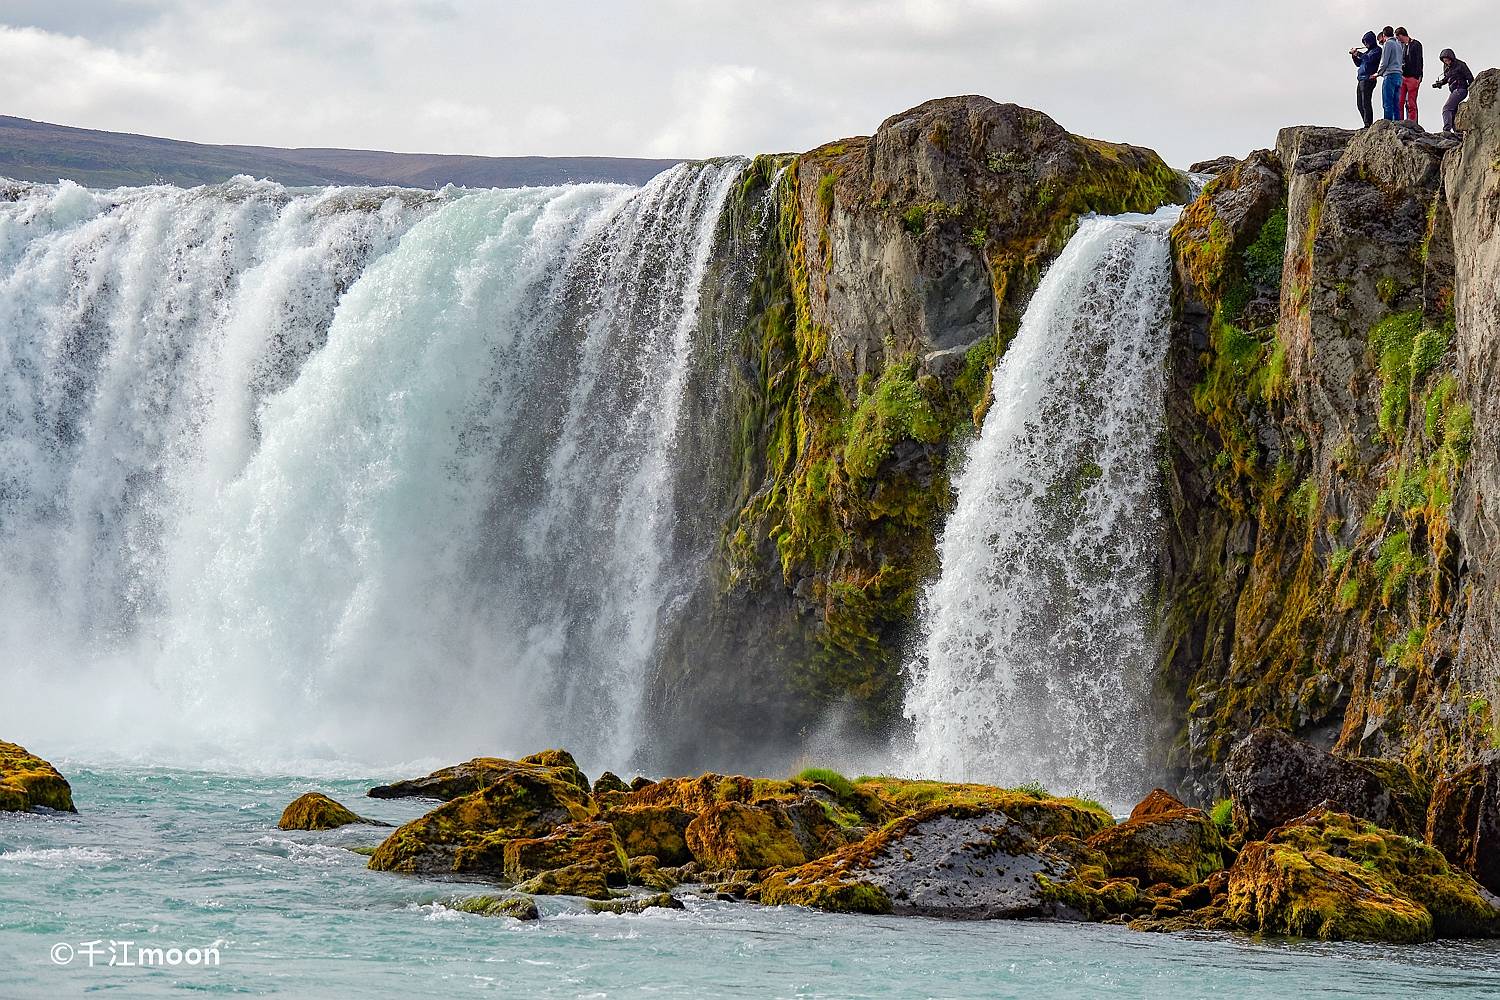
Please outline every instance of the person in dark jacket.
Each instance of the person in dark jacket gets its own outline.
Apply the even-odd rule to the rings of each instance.
[[[1446,69],[1444,73],[1433,85],[1434,89],[1447,85],[1450,90],[1450,95],[1443,109],[1443,132],[1454,132],[1456,113],[1459,105],[1466,97],[1474,78],[1472,73],[1466,63],[1457,59],[1452,49],[1444,49],[1440,54],[1440,59]]]
[[[1404,25],[1396,29],[1396,38],[1405,47],[1405,56],[1402,68],[1402,85],[1399,101],[1402,119],[1413,122],[1418,122],[1418,96],[1423,75],[1423,57],[1422,42],[1411,37]]]
[[[1366,127],[1372,124],[1374,115],[1372,97],[1376,82],[1375,71],[1380,61],[1381,51],[1374,31],[1367,31],[1361,40],[1365,48],[1352,48],[1349,52],[1357,70],[1356,105]]]

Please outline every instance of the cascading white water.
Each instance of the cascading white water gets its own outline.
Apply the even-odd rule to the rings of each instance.
[[[302,194],[242,179],[216,188],[89,192],[71,185],[12,188],[0,211],[0,648],[11,696],[0,700],[0,731],[15,739],[44,730],[66,745],[114,744],[244,748],[265,740],[267,760],[296,751],[381,759],[527,751],[547,742],[620,767],[641,742],[636,715],[670,577],[661,563],[675,509],[671,472],[699,296],[718,216],[742,163],[679,166],[640,190],[604,185],[460,193],[341,190]]]
[[[924,597],[922,647],[911,665],[906,707],[916,738],[907,768],[922,774],[1006,784],[1040,781],[1055,790],[1086,793],[1117,803],[1132,801],[1144,776],[1151,665],[1156,661],[1150,601],[1160,526],[1157,461],[1163,417],[1170,269],[1166,235],[1178,211],[1173,207],[1149,216],[1086,219],[1044,278],[993,378],[994,402],[956,483],[957,501],[940,543],[941,573]]]

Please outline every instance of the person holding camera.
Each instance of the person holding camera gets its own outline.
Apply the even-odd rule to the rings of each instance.
[[[1376,85],[1375,71],[1381,58],[1381,50],[1378,45],[1376,33],[1368,30],[1362,38],[1363,48],[1350,48],[1349,53],[1357,69],[1356,105],[1366,128],[1373,123],[1372,93]]]
[[[1450,47],[1440,52],[1440,60],[1445,68],[1445,72],[1432,86],[1437,89],[1447,85],[1450,90],[1450,95],[1443,109],[1443,132],[1448,133],[1456,131],[1455,122],[1458,106],[1466,98],[1468,90],[1474,79],[1473,75],[1466,63],[1458,59]]]
[[[1381,56],[1376,72],[1381,88],[1384,118],[1393,121],[1400,120],[1399,102],[1402,84],[1402,68],[1405,57],[1405,50],[1400,41],[1396,39],[1394,31],[1389,25],[1382,29],[1378,39],[1381,45]]]
[[[1400,116],[1404,121],[1418,122],[1418,97],[1423,74],[1423,55],[1422,42],[1411,37],[1403,25],[1396,29],[1396,38],[1402,45],[1405,53],[1402,68],[1402,80],[1398,104]]]

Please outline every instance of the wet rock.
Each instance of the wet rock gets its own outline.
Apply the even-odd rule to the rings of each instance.
[[[889,824],[860,841],[800,867],[770,874],[761,884],[761,902],[770,905],[791,903],[844,912],[897,913],[976,919],[1055,915],[1065,908],[1049,887],[1072,877],[1070,861],[1043,851],[1040,839],[1078,831],[1091,835],[1110,822],[1095,811],[1066,802],[993,789],[988,804],[936,804]]]
[[[518,884],[514,888],[519,892],[537,895],[566,895],[606,901],[613,896],[603,872],[592,864],[578,864],[561,868],[545,871],[528,880]]]
[[[506,839],[544,836],[565,823],[592,820],[597,812],[587,792],[553,768],[526,765],[511,767],[493,783],[478,791],[452,800],[399,828],[381,845],[369,863],[370,869],[414,873],[451,873],[457,850],[488,840],[490,851]]]
[[[1088,845],[1105,856],[1107,872],[1117,877],[1136,877],[1144,884],[1164,882],[1174,886],[1188,886],[1199,882],[1223,868],[1223,842],[1218,828],[1203,810],[1188,807],[1161,789],[1157,789],[1136,807],[1127,821],[1104,830],[1089,839]]]
[[[676,875],[677,869],[673,868],[664,869],[660,867],[656,858],[652,856],[630,858],[629,884],[656,889],[660,891],[668,891],[678,886],[680,882]]]
[[[641,776],[636,776],[630,783],[629,787],[631,791],[639,791],[651,786],[656,783],[651,779]]]
[[[1226,155],[1211,160],[1201,161],[1191,164],[1188,169],[1190,173],[1199,174],[1206,174],[1214,176],[1227,172],[1240,162],[1235,156]]]
[[[808,860],[791,817],[779,803],[752,805],[740,802],[725,802],[712,805],[702,810],[686,828],[686,841],[695,858],[703,865],[724,868],[762,868],[774,866],[790,867],[803,864]]]
[[[531,897],[522,895],[500,897],[488,895],[469,897],[454,902],[451,908],[463,912],[485,916],[504,916],[523,921],[534,921],[541,917],[535,902]]]
[[[1443,170],[1448,212],[1452,220],[1455,273],[1454,297],[1456,366],[1472,409],[1472,448],[1465,474],[1470,486],[1455,500],[1454,521],[1467,565],[1475,581],[1463,616],[1460,642],[1454,664],[1453,690],[1480,693],[1486,698],[1479,726],[1473,728],[1471,755],[1485,749],[1486,733],[1500,723],[1500,596],[1500,488],[1500,168],[1500,71],[1492,69],[1479,73],[1459,111],[1457,125],[1464,133],[1462,144],[1444,157]]]
[[[503,834],[493,834],[474,845],[458,848],[452,868],[457,873],[498,875],[515,882],[523,881],[548,870],[582,865],[595,868],[609,885],[624,886],[630,865],[612,827],[608,823],[596,821],[566,824],[541,837],[507,837]]]
[[[582,791],[589,792],[591,787],[588,779],[578,767],[575,760],[569,752],[559,749],[549,749],[522,757],[520,763],[553,769],[561,776],[569,779]]]
[[[1500,901],[1465,873],[1450,866],[1439,852],[1417,841],[1347,814],[1318,809],[1271,832],[1264,841],[1246,843],[1229,873],[1227,917],[1243,928],[1270,933],[1331,939],[1413,942],[1453,936],[1491,937],[1500,932]]]
[[[594,782],[592,788],[593,793],[597,795],[608,792],[627,792],[631,787],[611,771],[604,771]]]
[[[596,913],[613,913],[617,914],[640,913],[652,908],[676,909],[680,910],[685,908],[684,904],[669,893],[664,892],[656,895],[623,900],[615,900],[589,903],[587,908]]]
[[[278,828],[284,830],[325,830],[353,824],[384,826],[390,825],[363,817],[322,793],[308,792],[294,800],[286,807],[278,823]]]
[[[1427,840],[1457,866],[1468,872],[1489,891],[1500,893],[1500,751],[1489,751],[1477,762],[1439,780],[1435,786],[1428,817]]]
[[[585,792],[589,790],[587,783],[565,751],[545,751],[518,761],[483,757],[441,769],[421,778],[409,779],[371,788],[367,793],[368,797],[383,798],[423,797],[447,801],[482,790],[520,769],[535,770],[575,785]]]
[[[628,856],[632,858],[651,856],[660,864],[668,866],[683,864],[694,859],[686,840],[686,831],[696,814],[676,805],[618,806],[605,809],[600,818],[612,825]]]
[[[1410,836],[1422,836],[1426,823],[1428,790],[1406,766],[1394,762],[1340,757],[1312,746],[1281,731],[1265,728],[1254,730],[1231,752],[1224,775],[1234,804],[1234,823],[1247,839],[1254,839],[1326,802],[1331,809],[1349,813]]]
[[[69,783],[51,764],[16,744],[0,741],[0,811],[26,811],[39,806],[65,812],[76,812]]]

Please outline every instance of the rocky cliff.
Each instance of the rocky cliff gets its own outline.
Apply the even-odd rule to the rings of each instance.
[[[1463,144],[1399,123],[1380,123],[1361,132],[1306,127],[1283,130],[1275,147],[1227,167],[1186,211],[1172,238],[1179,289],[1171,364],[1168,499],[1172,526],[1163,561],[1164,707],[1181,726],[1170,756],[1190,791],[1207,798],[1221,787],[1221,766],[1234,743],[1255,725],[1275,725],[1347,754],[1404,759],[1427,778],[1465,765],[1497,739],[1494,703],[1500,676],[1494,641],[1496,540],[1494,408],[1497,346],[1496,303],[1497,73],[1481,78],[1466,108]]]
[[[677,744],[658,748],[666,762],[743,762],[748,747],[794,755],[809,727],[841,719],[847,735],[876,735],[900,717],[902,652],[922,583],[935,569],[935,537],[949,503],[949,456],[973,431],[988,404],[990,372],[1015,330],[1044,267],[1061,251],[1081,214],[1145,211],[1185,198],[1186,181],[1148,150],[1073,136],[1041,113],[972,96],[931,102],[885,121],[873,136],[848,139],[796,156],[758,158],[726,216],[718,271],[707,295],[708,317],[721,342],[725,378],[700,373],[698,397],[735,430],[728,442],[699,441],[723,475],[693,472],[697,494],[711,499],[687,533],[718,525],[717,556],[694,603],[677,614],[656,688],[657,732],[678,734]]]
[[[1358,132],[1306,126],[1283,130],[1273,149],[1221,160],[1172,233],[1175,281],[1162,490],[1169,523],[1160,569],[1162,769],[1190,799],[1217,798],[1229,750],[1251,729],[1270,725],[1350,756],[1405,760],[1425,781],[1458,770],[1500,740],[1500,603],[1493,580],[1500,571],[1500,386],[1496,386],[1500,272],[1500,75],[1483,73],[1463,110],[1464,141],[1389,122]],[[950,503],[951,467],[990,404],[989,378],[1043,272],[1085,212],[1144,211],[1187,198],[1183,179],[1149,151],[1078,138],[1038,112],[971,97],[932,102],[886,121],[874,135],[754,162],[723,224],[720,259],[706,299],[719,367],[698,373],[699,395],[734,432],[698,442],[711,459],[691,474],[693,494],[709,498],[686,533],[716,546],[695,599],[677,611],[653,694],[658,732],[676,734],[659,751],[666,763],[740,763],[760,747],[764,767],[801,754],[810,730],[826,726],[841,741],[883,737],[900,718],[901,671],[922,585],[936,571],[934,542]]]

